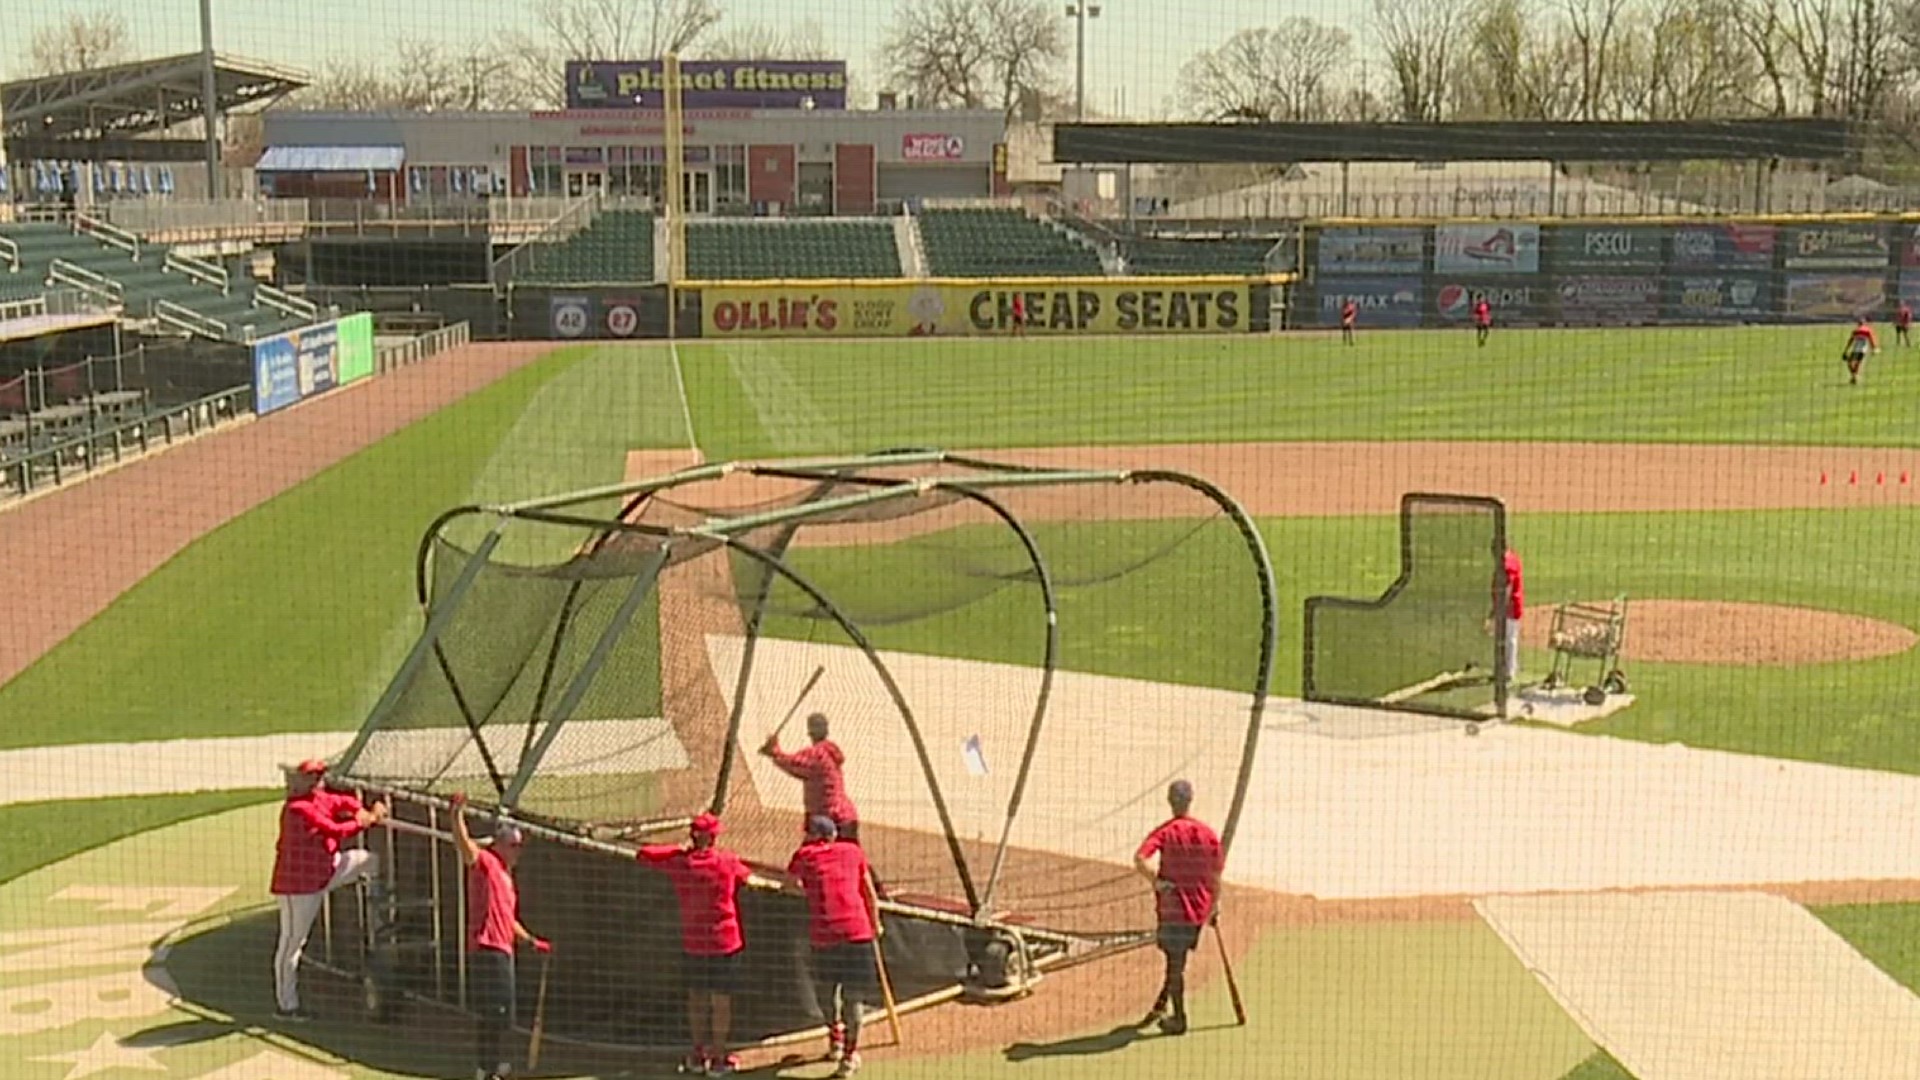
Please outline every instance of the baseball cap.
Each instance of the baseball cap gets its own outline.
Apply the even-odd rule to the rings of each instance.
[[[327,763],[323,759],[311,758],[302,761],[291,767],[288,771],[298,774],[309,775],[324,775],[328,769]]]
[[[823,815],[814,815],[809,818],[807,824],[807,835],[812,838],[825,839],[837,837],[837,827],[831,819]]]
[[[1190,803],[1193,798],[1193,787],[1189,781],[1182,779],[1171,783],[1168,790],[1168,798],[1173,801]]]
[[[721,821],[717,816],[709,812],[703,812],[691,820],[690,831],[712,835],[717,835],[722,829]]]

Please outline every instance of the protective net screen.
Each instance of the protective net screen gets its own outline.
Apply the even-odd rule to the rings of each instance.
[[[1401,574],[1378,599],[1315,596],[1307,601],[1303,683],[1308,700],[1391,706],[1416,711],[1481,718],[1495,715],[1505,699],[1506,677],[1499,667],[1506,620],[1502,602],[1502,560],[1505,550],[1505,510],[1494,500],[1409,495],[1402,503],[1400,519]]]

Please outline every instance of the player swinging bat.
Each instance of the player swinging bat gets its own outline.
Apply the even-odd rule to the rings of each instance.
[[[776,729],[760,749],[780,770],[802,782],[805,817],[822,816],[833,822],[838,838],[858,843],[858,813],[846,792],[843,773],[845,754],[829,737],[829,722],[825,713],[815,712],[806,718],[810,746],[790,753],[783,752],[780,745],[780,729]],[[821,674],[817,671],[802,693],[802,699]]]

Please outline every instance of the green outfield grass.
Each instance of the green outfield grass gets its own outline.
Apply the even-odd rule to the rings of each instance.
[[[412,582],[417,545],[423,529],[439,512],[460,503],[524,497],[619,480],[633,447],[685,445],[685,432],[671,366],[664,350],[579,347],[557,352],[346,460],[200,539],[0,691],[0,747],[352,728],[362,719],[418,632]]]
[[[129,836],[277,797],[277,793],[266,791],[237,791],[213,793],[88,800],[69,800],[0,806],[0,870],[0,883]]]
[[[1325,334],[1235,337],[687,343],[680,346],[701,444],[711,458],[847,452],[906,445],[963,448],[1261,440],[1513,439],[1920,446],[1910,404],[1920,396],[1920,355],[1891,348],[1870,362],[1865,386],[1848,388],[1839,359],[1843,326],[1505,331],[1478,349],[1467,330],[1365,332],[1354,349]]]

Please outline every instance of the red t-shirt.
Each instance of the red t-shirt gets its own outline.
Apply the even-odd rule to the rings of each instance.
[[[514,951],[518,904],[517,886],[511,872],[500,857],[490,850],[482,848],[476,861],[467,872],[467,946],[470,951],[489,950],[510,953]]]
[[[358,800],[317,789],[306,794],[289,797],[283,806],[270,891],[275,895],[299,895],[324,891],[335,870],[335,859],[342,841],[357,835],[363,829],[354,819],[354,811],[359,808]],[[342,798],[353,805],[349,809],[340,804]]]
[[[1898,309],[1896,315],[1896,323],[1899,327],[1906,328],[1911,326],[1913,316],[1913,312],[1910,306],[1902,304]]]
[[[1191,817],[1176,817],[1152,831],[1138,849],[1137,856],[1143,859],[1159,854],[1158,880],[1171,883],[1172,888],[1156,892],[1157,915],[1162,923],[1204,925],[1211,914],[1214,901],[1214,890],[1223,869],[1223,857],[1219,838],[1209,826]]]
[[[1877,336],[1871,325],[1862,323],[1855,327],[1850,336],[1850,340],[1863,340],[1870,345],[1877,348]]]
[[[873,922],[867,906],[864,885],[870,868],[860,845],[841,841],[809,841],[796,851],[788,867],[788,874],[798,880],[806,894],[810,916],[810,941],[815,948],[871,942],[875,937]]]
[[[1515,551],[1507,550],[1503,558],[1503,572],[1506,584],[1507,616],[1510,620],[1521,620],[1524,614],[1524,591],[1522,565],[1519,557]]]
[[[1354,303],[1349,302],[1342,306],[1341,314],[1341,318],[1343,325],[1352,326],[1356,320],[1357,316],[1357,308]]]
[[[1026,306],[1024,295],[1020,293],[1015,293],[1011,300],[1012,317],[1016,323],[1024,323],[1026,315]]]
[[[803,782],[803,801],[807,816],[823,815],[840,824],[858,821],[857,811],[845,791],[842,769],[845,758],[843,752],[830,740],[824,740],[792,753],[775,753],[771,759],[781,770]]]
[[[668,875],[675,889],[679,904],[684,953],[694,956],[726,956],[742,950],[744,943],[737,902],[738,888],[749,879],[750,869],[736,854],[711,847],[697,851],[676,845],[645,845],[637,851],[641,859]]]
[[[1484,300],[1475,305],[1473,311],[1476,324],[1480,326],[1489,326],[1491,321],[1491,312],[1490,305]]]

